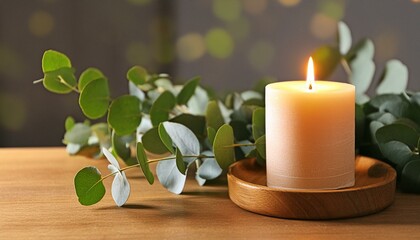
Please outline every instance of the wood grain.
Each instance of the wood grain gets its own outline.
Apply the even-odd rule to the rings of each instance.
[[[228,197],[226,183],[222,181],[214,182],[207,186],[199,187],[192,178],[188,182],[183,195],[171,194],[158,184],[150,186],[137,169],[127,172],[131,185],[132,193],[125,208],[119,208],[114,205],[109,190],[111,180],[106,181],[107,193],[103,200],[96,205],[89,207],[82,206],[78,203],[73,186],[73,177],[78,170],[85,166],[92,165],[97,166],[103,173],[107,172],[105,161],[92,160],[81,157],[69,157],[63,148],[25,148],[21,149],[0,149],[0,239],[171,239],[175,238],[198,239],[374,239],[420,239],[420,195],[397,194],[394,204],[380,213],[364,217],[330,221],[313,221],[287,220],[263,216],[243,210],[230,201]]]
[[[256,213],[283,218],[296,219],[332,219],[353,217],[366,215],[378,212],[389,206],[394,200],[396,180],[396,171],[388,165],[377,160],[362,156],[358,156],[355,161],[356,177],[355,186],[336,190],[309,190],[289,189],[271,188],[266,186],[267,181],[265,168],[258,165],[255,159],[249,159],[237,162],[230,166],[228,175],[229,195],[232,201],[242,208]]]

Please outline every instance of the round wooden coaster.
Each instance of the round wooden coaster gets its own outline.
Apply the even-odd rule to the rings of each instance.
[[[246,210],[260,214],[283,218],[298,219],[331,219],[353,217],[366,215],[378,212],[391,205],[394,200],[396,181],[396,173],[394,169],[388,165],[378,160],[362,156],[356,157],[356,171],[355,184],[353,187],[335,190],[295,190],[272,188],[266,186],[266,172],[265,168],[258,165],[254,159],[249,159],[238,161],[230,166],[228,174],[228,183],[230,199],[237,205]]]

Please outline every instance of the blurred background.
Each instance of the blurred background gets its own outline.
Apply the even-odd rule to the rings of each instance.
[[[100,68],[110,80],[112,97],[127,92],[126,72],[132,64],[145,66],[151,72],[165,72],[173,76],[178,83],[197,75],[202,76],[202,83],[221,92],[232,90],[244,90],[250,88],[260,79],[267,76],[282,80],[304,79],[306,63],[311,51],[324,44],[334,44],[336,36],[336,23],[341,20],[345,21],[352,31],[354,41],[368,36],[375,44],[375,61],[378,67],[374,78],[377,82],[387,60],[397,57],[409,67],[409,90],[420,90],[420,0],[310,0],[115,0],[0,0],[0,147],[13,146],[42,146],[61,145],[66,115],[71,115],[81,122],[84,118],[77,104],[77,94],[57,95],[46,91],[41,84],[33,85],[33,81],[42,78],[41,61],[43,52],[48,49],[58,50],[68,55],[77,69],[76,76],[89,66]],[[347,80],[342,71],[338,69],[330,79],[341,81]]]

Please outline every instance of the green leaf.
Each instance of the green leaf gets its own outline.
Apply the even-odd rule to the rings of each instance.
[[[378,129],[384,126],[384,124],[378,121],[371,121],[369,125],[370,133],[371,133],[371,137],[376,144],[377,142],[376,137],[376,133]]]
[[[176,98],[175,97],[171,92],[167,91],[165,91],[156,99],[152,106],[150,110],[150,116],[153,126],[155,126],[159,125],[159,123],[166,121],[169,119],[169,113],[174,107],[176,102]]]
[[[394,117],[391,113],[383,113],[385,114],[381,114],[383,115],[376,120],[380,122],[381,122],[386,125],[392,124],[392,123],[396,121],[395,115]]]
[[[92,81],[85,86],[81,92],[79,98],[79,104],[84,114],[88,117],[92,119],[97,119],[105,115],[108,109],[109,99],[110,101],[110,96],[108,84],[107,80],[105,78],[101,78]]]
[[[114,151],[119,157],[125,161],[129,159],[131,156],[131,152],[130,143],[133,139],[132,136],[120,136],[115,133],[115,131],[113,131],[112,134],[112,147]]]
[[[229,166],[231,164],[235,161],[235,153],[233,145],[234,143],[234,138],[233,129],[230,125],[226,124],[223,124],[218,130],[215,136],[214,142],[213,145],[213,150],[216,160],[221,168],[226,170]]]
[[[372,106],[378,109],[385,103],[388,102],[401,102],[401,99],[399,95],[393,94],[380,94],[382,95],[377,95],[370,100],[369,103]]]
[[[216,134],[216,130],[214,128],[210,127],[208,127],[207,130],[207,135],[210,145],[213,146],[214,140]]]
[[[119,97],[112,102],[109,109],[108,116],[108,122],[118,135],[126,135],[131,133],[135,131],[140,124],[142,115],[140,108],[140,101],[137,97],[129,95],[125,95]]]
[[[352,43],[352,39],[351,32],[349,28],[344,22],[340,21],[338,24],[338,43],[340,52],[342,55],[346,55],[351,47]]]
[[[175,150],[174,149],[172,140],[166,131],[162,123],[160,123],[158,127],[158,131],[159,135],[160,138],[162,143],[166,146],[167,150],[173,154],[175,154]]]
[[[180,173],[184,175],[186,174],[186,170],[187,170],[185,163],[183,160],[183,156],[181,152],[177,147],[175,152],[176,160],[176,165]]]
[[[200,77],[195,77],[186,83],[177,96],[177,102],[179,105],[183,105],[187,104],[187,103],[194,94],[197,87],[200,81]]]
[[[133,66],[133,67],[129,69],[126,76],[128,80],[132,82],[136,85],[141,85],[146,83],[148,75],[147,71],[143,68],[139,66]]]
[[[398,118],[405,117],[408,115],[409,115],[409,105],[407,102],[400,100],[401,101],[389,102],[385,102],[379,109],[380,112],[388,112]]]
[[[102,72],[99,69],[91,67],[82,72],[79,78],[79,80],[78,87],[81,92],[85,86],[92,81],[98,79],[103,78],[107,79],[106,78]]]
[[[101,179],[101,174],[97,168],[93,167],[85,167],[79,171],[76,175],[74,179],[74,183],[77,196],[80,203],[85,206],[92,205],[100,201],[103,197],[105,193],[105,188]]]
[[[69,58],[65,55],[64,54],[57,51],[52,50],[48,50],[44,52],[42,59],[42,69],[44,73],[55,71],[62,68],[71,68],[71,62]]]
[[[376,134],[376,138],[379,144],[386,143],[392,141],[398,141],[403,143],[409,146],[411,150],[417,147],[418,140],[420,136],[419,135],[415,130],[408,126],[399,124],[392,124],[390,125],[384,126],[377,130]]]
[[[45,73],[43,83],[44,87],[48,90],[54,93],[63,94],[64,94],[68,93],[74,90],[77,83],[74,74],[74,70],[71,68],[64,67],[50,72]]]
[[[201,140],[205,138],[206,132],[206,120],[204,116],[201,116],[189,114],[181,114],[177,116],[168,121],[182,124],[187,127],[195,134],[197,138]]]
[[[64,142],[66,143],[70,143],[82,145],[82,146],[88,143],[88,140],[91,135],[91,128],[81,123],[76,123],[70,130],[65,133],[64,138]]]
[[[207,106],[206,113],[207,126],[212,128],[216,130],[220,128],[224,123],[224,119],[218,104],[216,100],[213,100],[209,102]]]
[[[143,144],[140,142],[138,142],[137,145],[137,160],[143,173],[150,185],[152,185],[154,182],[154,176],[150,169],[147,156],[144,149]]]
[[[252,130],[253,138],[256,139],[260,138],[261,136],[265,134],[265,109],[263,108],[258,108],[253,112],[252,119]]]
[[[316,74],[316,79],[322,80],[326,80],[334,71],[341,58],[340,54],[337,48],[329,46],[322,46],[314,51],[311,56],[313,57],[314,62],[315,66],[313,67],[316,69],[315,76]]]
[[[401,180],[401,189],[406,192],[415,193],[420,193],[420,160],[417,156],[417,160],[409,161],[411,162],[407,163],[402,171]]]
[[[367,90],[371,84],[375,71],[375,65],[372,59],[367,57],[364,55],[358,54],[354,59],[349,62],[349,63],[352,73],[349,77],[350,82],[354,84],[356,88],[356,96],[364,94]]]
[[[142,137],[142,142],[144,146],[145,149],[150,152],[156,154],[161,154],[168,153],[168,150],[161,140],[158,131],[158,127],[154,127],[146,132],[145,133]]]
[[[391,142],[383,143],[379,144],[379,147],[383,156],[391,162],[396,165],[396,169],[399,176],[400,175],[404,166],[409,162],[413,155],[413,153],[409,147],[405,144],[401,142],[397,141],[389,141]]]
[[[69,116],[68,116],[65,121],[65,130],[67,131],[71,130],[74,126],[75,125],[75,121],[73,117]]]
[[[266,138],[264,134],[263,136],[262,136],[256,140],[255,144],[257,151],[260,155],[261,157],[265,159],[266,157]]]
[[[392,93],[397,94],[401,93],[405,91],[408,83],[408,70],[407,66],[400,61],[394,59],[387,62],[384,72],[380,80],[380,83],[375,93],[379,94]]]

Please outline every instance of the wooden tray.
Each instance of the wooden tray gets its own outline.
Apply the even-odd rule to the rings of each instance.
[[[394,169],[388,165],[378,160],[362,156],[356,157],[356,177],[355,186],[337,190],[288,190],[266,187],[266,172],[265,168],[258,165],[254,159],[248,159],[236,162],[230,166],[228,174],[228,183],[230,199],[237,205],[246,210],[260,214],[283,218],[298,219],[330,219],[354,217],[366,215],[378,212],[384,209],[393,203],[394,199],[396,180],[396,173]]]

